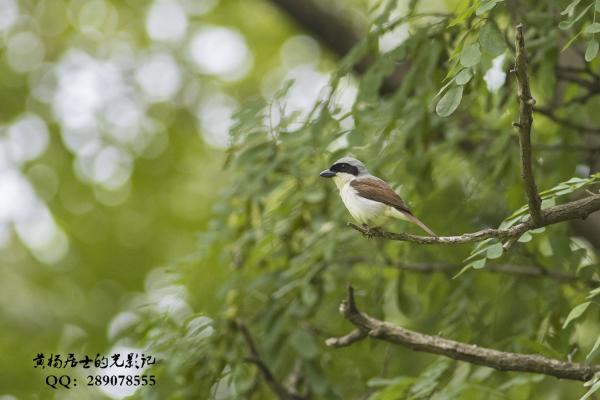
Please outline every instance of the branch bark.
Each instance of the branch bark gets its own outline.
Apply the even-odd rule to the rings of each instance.
[[[340,305],[340,313],[359,330],[365,332],[370,337],[406,347],[416,351],[437,354],[454,359],[488,367],[503,371],[515,371],[537,373],[548,375],[563,379],[586,381],[592,378],[595,374],[600,372],[600,365],[590,365],[567,362],[539,355],[505,352],[477,346],[409,330],[384,321],[379,320],[359,311],[355,304],[353,288],[348,284],[346,298]],[[336,347],[338,338],[330,338],[325,343],[330,346]]]
[[[515,46],[516,50],[515,65],[515,71],[518,83],[518,94],[520,106],[519,117],[519,122],[515,124],[519,132],[521,155],[521,173],[524,183],[529,205],[529,210],[532,220],[538,225],[543,224],[543,215],[541,212],[541,199],[538,193],[532,168],[531,129],[533,122],[533,107],[535,103],[530,91],[527,68],[527,58],[522,23],[516,26],[516,39]]]
[[[526,231],[543,227],[566,221],[580,219],[584,219],[592,213],[600,210],[600,195],[596,194],[584,198],[541,210],[542,218],[542,223],[535,223],[530,216],[526,217],[524,221],[506,229],[498,229],[488,228],[476,232],[463,234],[456,236],[442,236],[436,237],[415,235],[404,233],[397,233],[385,231],[377,229],[370,229],[350,223],[349,226],[369,237],[378,237],[390,240],[405,241],[423,244],[459,244],[479,242],[489,238],[506,239],[515,239],[521,236]]]
[[[361,329],[357,328],[346,335],[339,337],[334,337],[328,338],[325,342],[327,346],[332,347],[344,347],[349,346],[356,342],[360,341],[368,336],[368,331]]]

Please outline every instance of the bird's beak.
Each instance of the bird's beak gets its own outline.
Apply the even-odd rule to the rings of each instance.
[[[326,169],[320,173],[320,176],[326,178],[330,178],[336,175],[336,173],[328,169]]]

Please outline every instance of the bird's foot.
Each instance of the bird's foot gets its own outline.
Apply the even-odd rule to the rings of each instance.
[[[370,239],[374,237],[379,233],[381,232],[381,228],[377,227],[370,227],[366,224],[362,224],[362,226],[365,230],[364,234]]]

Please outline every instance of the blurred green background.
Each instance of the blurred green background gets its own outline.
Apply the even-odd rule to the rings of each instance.
[[[292,73],[309,82],[306,98],[300,93],[298,102],[309,102],[326,80],[327,56],[316,41],[298,31],[276,7],[266,1],[198,0],[120,1],[4,0],[0,2],[0,333],[0,393],[20,397],[39,392],[42,399],[50,395],[31,360],[38,353],[85,351],[88,355],[110,350],[109,324],[133,293],[143,291],[148,272],[197,251],[197,233],[205,229],[217,195],[229,179],[222,167],[232,113],[248,99],[268,96]],[[219,300],[206,295],[207,308],[216,308]],[[215,264],[206,274],[208,280],[223,267]]]
[[[556,225],[493,262],[531,266],[574,275],[567,283],[474,271],[453,280],[448,273],[422,274],[402,270],[401,263],[442,263],[460,266],[473,246],[435,248],[367,240],[345,226],[348,217],[331,183],[319,179],[318,172],[349,151],[366,161],[373,172],[389,180],[425,222],[440,234],[456,234],[496,225],[525,202],[519,175],[518,146],[511,124],[517,111],[514,83],[509,75],[514,19],[525,20],[530,45],[533,93],[539,105],[556,107],[558,115],[598,130],[598,88],[561,80],[556,66],[567,64],[591,82],[598,82],[598,59],[585,63],[586,43],[596,40],[586,33],[565,53],[562,45],[599,14],[600,5],[562,31],[557,27],[568,1],[514,2],[430,0],[403,2],[368,0],[297,1],[309,16],[295,15],[290,1],[228,0],[0,0],[0,399],[100,399],[130,395],[135,391],[84,387],[53,390],[43,384],[47,371],[32,368],[37,353],[109,354],[123,348],[155,354],[162,364],[152,369],[158,386],[134,392],[135,399],[275,398],[254,366],[245,361],[248,350],[231,321],[236,317],[245,322],[279,381],[301,376],[299,389],[318,399],[390,399],[575,398],[585,392],[581,384],[532,375],[502,373],[370,341],[340,351],[323,346],[324,339],[351,329],[336,311],[348,280],[357,286],[360,305],[371,314],[413,329],[504,350],[584,360],[598,337],[600,322],[596,303],[566,330],[562,326],[568,313],[597,285],[598,220],[586,225]],[[598,137],[536,113],[534,165],[541,189],[598,171]],[[462,69],[471,74],[459,108],[451,118],[435,116],[436,93]],[[465,43],[481,41],[481,30],[492,30],[495,42],[482,42],[481,61],[464,68],[458,60]],[[475,9],[489,3],[481,14]]]

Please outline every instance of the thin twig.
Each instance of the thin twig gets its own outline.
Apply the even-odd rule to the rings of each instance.
[[[585,63],[584,68],[580,68],[571,66],[562,66],[560,65],[556,66],[556,71],[559,72],[569,73],[576,74],[585,74],[589,76],[595,81],[600,81],[600,76],[594,73],[594,71],[589,67],[589,63]]]
[[[534,111],[545,116],[555,122],[571,129],[585,133],[600,134],[600,128],[596,128],[583,125],[572,121],[568,119],[557,116],[552,109],[543,107],[534,107]]]
[[[555,144],[533,144],[533,147],[539,150],[546,151],[567,151],[587,153],[596,153],[600,152],[600,146],[591,146],[572,144],[559,143]]]
[[[572,74],[568,73],[564,73],[559,70],[557,70],[556,74],[558,78],[569,82],[574,83],[584,88],[590,90],[588,91],[592,92],[597,90],[596,84],[597,85],[596,81],[588,80]]]
[[[545,278],[553,280],[563,284],[575,284],[580,283],[593,288],[600,286],[600,279],[588,278],[560,271],[556,271],[539,266],[528,265],[498,264],[486,264],[485,268],[480,269],[483,272],[489,272],[499,274],[514,275],[535,278]],[[464,264],[428,263],[417,263],[397,262],[386,258],[385,267],[393,268],[404,271],[424,274],[445,273],[453,275],[464,267]],[[372,262],[368,257],[358,256],[341,260],[344,263],[351,264]],[[595,193],[590,192],[590,194],[595,195]]]
[[[239,330],[245,342],[250,354],[245,360],[256,365],[264,380],[269,387],[280,400],[304,400],[305,398],[289,391],[279,382],[276,379],[266,363],[263,360],[260,355],[253,339],[247,327],[240,319],[236,319],[234,322],[235,327]]]
[[[513,265],[509,264],[501,264],[493,265],[487,265],[480,271],[529,277],[539,277],[552,279],[565,284],[581,283],[592,288],[600,285],[600,281],[592,279],[586,279],[575,275],[557,271],[547,270],[541,267]],[[464,267],[464,265],[456,264],[440,264],[396,263],[390,265],[391,267],[407,271],[426,274],[439,272],[444,273],[455,273]]]
[[[340,337],[334,337],[328,338],[325,342],[327,346],[334,347],[344,347],[349,346],[354,343],[363,339],[368,336],[368,332],[357,328],[352,331],[348,334]]]
[[[488,367],[503,371],[515,371],[537,373],[548,375],[563,379],[586,381],[592,378],[595,374],[600,372],[600,365],[590,365],[567,362],[538,355],[498,351],[494,349],[486,348],[409,330],[387,322],[379,320],[359,311],[356,307],[352,287],[348,285],[346,298],[340,305],[340,313],[357,328],[368,332],[368,336],[373,338],[409,348],[415,351],[437,354],[454,359]],[[328,339],[327,344],[335,347],[336,340]],[[349,304],[355,304],[351,308]]]
[[[527,66],[527,60],[522,23],[516,26],[516,38],[515,45],[516,49],[515,66],[515,71],[518,83],[518,94],[520,106],[519,117],[519,121],[516,125],[518,129],[520,142],[521,154],[521,173],[524,183],[529,205],[529,211],[534,222],[539,225],[543,223],[543,216],[541,212],[541,199],[538,193],[533,173],[532,164],[531,133],[531,129],[533,121],[533,105],[536,103],[531,94],[528,77]]]

